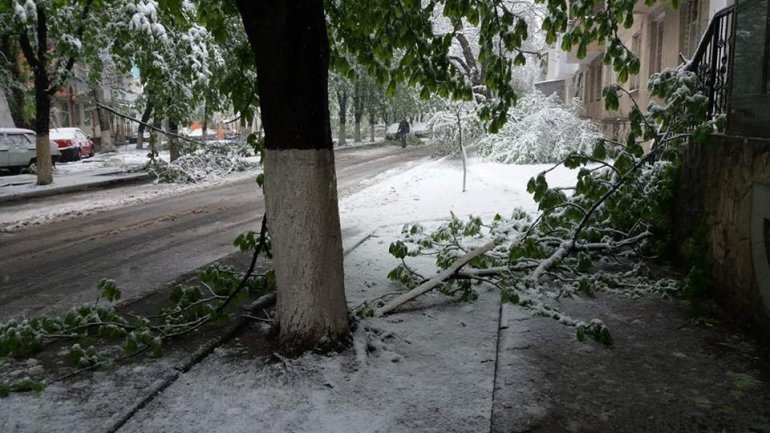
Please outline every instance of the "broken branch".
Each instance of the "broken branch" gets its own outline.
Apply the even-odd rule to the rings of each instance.
[[[424,283],[394,299],[374,311],[374,316],[379,317],[388,313],[394,310],[401,305],[433,289],[455,273],[473,259],[482,255],[495,247],[494,240],[484,245],[471,251],[459,258],[446,269]]]

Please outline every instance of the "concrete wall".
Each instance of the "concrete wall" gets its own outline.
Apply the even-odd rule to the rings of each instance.
[[[543,81],[535,83],[535,88],[546,96],[556,93],[562,102],[566,102],[567,98],[565,84],[565,80],[552,80],[550,81]]]
[[[700,229],[705,236],[713,288],[728,308],[745,319],[768,326],[770,314],[770,220],[770,140],[748,139],[737,137],[715,136],[707,143],[690,145],[685,152],[682,180],[678,193],[675,217],[677,236],[680,242]]]
[[[0,90],[0,128],[15,128],[16,126],[12,118],[8,104],[4,93]]]

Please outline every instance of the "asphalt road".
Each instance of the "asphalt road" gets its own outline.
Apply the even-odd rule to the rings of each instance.
[[[263,199],[253,180],[237,183],[43,225],[12,233],[0,233],[0,320],[43,312],[60,312],[73,305],[94,300],[96,282],[103,277],[117,279],[125,298],[137,297],[175,279],[179,275],[214,261],[234,252],[232,241],[240,232],[258,229],[263,209]],[[429,156],[431,149],[423,147],[404,150],[396,145],[339,150],[336,155],[339,196],[343,197],[353,193],[362,187],[360,183],[390,169],[410,166]],[[44,208],[46,204],[68,200],[88,200],[88,192],[30,200],[22,205]],[[128,185],[114,190],[116,194],[129,194],[132,186]],[[1,212],[13,211],[14,203],[0,207]]]

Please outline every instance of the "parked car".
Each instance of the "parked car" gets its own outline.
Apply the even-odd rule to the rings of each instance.
[[[431,132],[425,122],[415,122],[410,124],[410,135],[419,138],[430,138]],[[397,137],[398,131],[399,123],[393,123],[386,128],[385,138],[388,140],[398,140],[398,135]]]
[[[399,123],[393,123],[386,128],[385,137],[388,140],[394,140],[394,141],[398,139],[398,133]]]
[[[77,161],[84,157],[92,157],[94,154],[94,145],[92,141],[81,129],[72,127],[60,128],[51,129],[49,133],[49,139],[57,144],[61,155],[60,161]]]
[[[0,128],[0,168],[7,169],[13,173],[18,174],[24,169],[28,168],[36,162],[36,139],[34,131],[26,129],[8,128]],[[51,141],[50,147],[52,162],[58,161],[60,155],[58,146]]]

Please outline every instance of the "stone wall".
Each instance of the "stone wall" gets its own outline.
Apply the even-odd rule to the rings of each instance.
[[[550,96],[551,94],[556,93],[562,102],[567,102],[565,80],[560,79],[558,80],[543,81],[535,83],[535,88],[546,96]]]
[[[708,143],[692,144],[685,150],[683,167],[675,212],[676,237],[681,242],[700,230],[706,241],[704,254],[708,254],[709,272],[713,290],[729,310],[754,323],[766,326],[770,323],[770,281],[766,243],[767,236],[765,218],[770,218],[770,171],[770,141],[718,135],[713,137]]]

